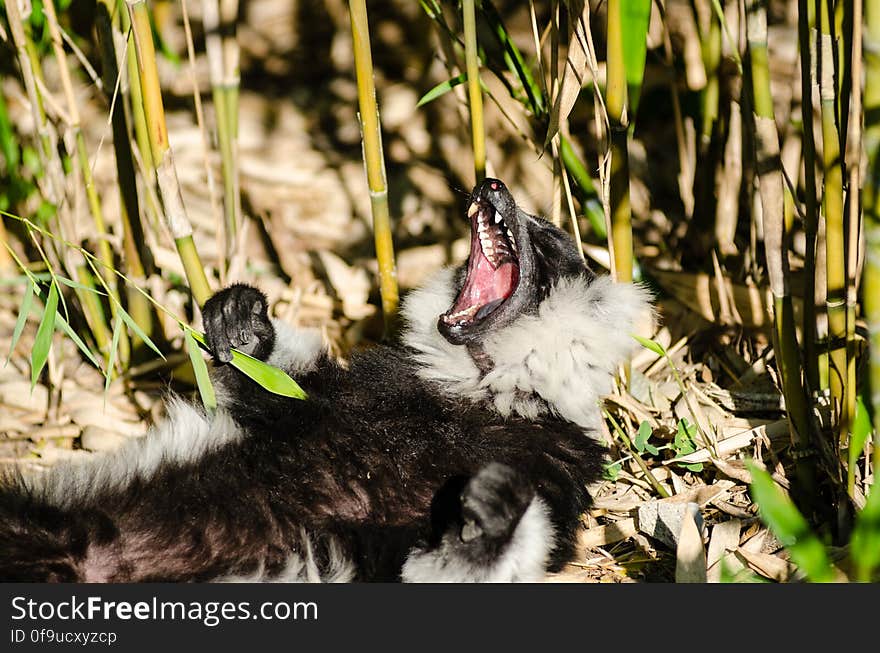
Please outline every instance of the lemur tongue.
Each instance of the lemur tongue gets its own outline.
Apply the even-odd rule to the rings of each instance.
[[[483,318],[490,313],[512,294],[518,281],[519,271],[518,266],[511,260],[503,261],[496,270],[482,252],[477,238],[471,254],[471,258],[466,281],[453,306],[446,316],[448,322],[460,322]]]

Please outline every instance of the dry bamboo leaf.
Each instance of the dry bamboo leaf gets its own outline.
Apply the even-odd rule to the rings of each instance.
[[[572,9],[576,10],[579,3],[572,2],[567,3],[570,24],[569,47],[561,78],[550,117],[547,134],[544,144],[545,148],[557,134],[560,124],[567,119],[579,95],[588,71],[587,39],[589,28],[590,8],[588,2],[583,2],[580,16],[574,16]]]
[[[49,396],[47,388],[41,384],[37,384],[32,388],[30,383],[26,380],[22,379],[20,380],[7,382],[0,385],[0,403],[29,410],[40,412],[44,411],[47,405]]]
[[[51,425],[47,425],[31,431],[27,434],[29,438],[33,440],[48,439],[73,438],[79,435],[81,430],[79,426],[75,424],[55,424]]]
[[[724,324],[738,324],[731,321],[725,322],[721,313],[722,302],[718,294],[718,285],[714,276],[703,273],[691,273],[652,269],[651,274],[662,288],[691,310],[710,322]],[[765,290],[754,285],[734,284],[730,279],[725,277],[723,282],[726,295],[734,301],[730,311],[740,316],[742,325],[751,328],[761,328],[769,326],[772,322],[769,313],[765,307]],[[798,298],[794,298],[796,316],[800,313],[802,303]]]
[[[733,553],[738,549],[742,524],[739,519],[732,519],[717,524],[713,527],[708,549],[707,562],[707,582],[714,583],[720,582],[723,565],[733,568],[742,566]]]
[[[718,440],[716,450],[719,457],[725,457],[748,446],[757,438],[766,436],[773,440],[779,440],[788,437],[789,429],[788,420],[786,419],[753,428]],[[674,459],[664,461],[664,464],[690,464],[710,461],[715,457],[705,446],[694,452]]]
[[[109,430],[93,424],[85,426],[82,430],[81,443],[83,449],[97,452],[114,450],[130,439],[127,435],[121,434],[115,430]]]
[[[596,513],[601,514],[606,511],[609,512],[628,512],[642,504],[644,500],[628,492],[627,493],[604,497],[597,497],[593,502],[593,509]]]
[[[744,562],[750,569],[767,578],[779,582],[785,582],[790,578],[794,570],[793,566],[786,561],[776,556],[748,550],[744,547],[740,547],[736,554],[740,561]]]
[[[579,552],[589,548],[600,547],[629,538],[637,532],[637,530],[634,519],[630,518],[605,525],[583,530],[578,534],[577,547]]]
[[[676,565],[675,578],[677,583],[705,583],[707,580],[706,559],[702,537],[695,521],[693,514],[690,510],[686,510],[683,515],[681,531],[679,535],[676,553]]]
[[[322,251],[318,255],[329,281],[342,303],[343,312],[349,319],[356,320],[362,319],[374,313],[376,308],[368,303],[370,286],[370,281],[365,269],[350,266],[338,256],[326,251]]]

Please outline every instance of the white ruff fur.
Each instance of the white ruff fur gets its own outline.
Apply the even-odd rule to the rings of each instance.
[[[296,371],[306,369],[323,350],[323,346],[321,333],[315,329],[303,329],[295,328],[280,319],[271,319],[276,335],[273,350],[267,361],[272,365],[288,371]]]
[[[475,400],[489,400],[502,416],[516,414],[532,420],[545,411],[547,404],[555,414],[586,428],[596,428],[599,420],[598,400],[611,390],[611,380],[617,366],[629,356],[637,344],[631,335],[639,318],[649,313],[649,293],[641,286],[615,283],[607,276],[595,278],[589,285],[584,277],[561,279],[551,290],[534,315],[523,315],[511,324],[490,334],[482,344],[495,365],[483,378],[465,347],[451,344],[437,330],[437,320],[454,302],[453,269],[443,269],[421,289],[411,292],[402,309],[409,328],[403,337],[406,344],[416,350],[416,358],[422,365],[420,376],[443,386],[448,391]]]
[[[304,544],[302,554],[295,553],[290,555],[284,568],[278,573],[274,575],[267,574],[262,567],[251,574],[228,576],[219,578],[214,582],[231,583],[250,583],[255,582],[266,583],[346,583],[354,580],[355,570],[353,562],[346,557],[334,541],[330,542],[328,560],[325,570],[320,570],[315,559],[311,541],[306,532],[301,530],[300,536]]]
[[[444,540],[437,549],[427,551],[416,549],[412,551],[402,569],[402,581],[407,582],[475,582],[495,583],[506,582],[538,582],[544,580],[546,567],[554,542],[554,530],[549,517],[549,509],[540,497],[535,497],[521,517],[505,550],[495,561],[488,566],[468,561],[455,554],[455,548]]]
[[[208,417],[203,410],[181,399],[173,398],[168,403],[166,420],[145,435],[126,443],[114,451],[96,455],[87,460],[59,464],[45,474],[22,479],[32,490],[54,505],[61,507],[81,501],[104,490],[122,489],[135,478],[150,478],[161,465],[168,464],[194,462],[207,454],[243,437],[242,432],[227,412],[220,410],[212,417]]]

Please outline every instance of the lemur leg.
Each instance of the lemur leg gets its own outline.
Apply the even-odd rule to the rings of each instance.
[[[465,482],[460,494],[446,499],[440,491],[433,507],[434,527],[441,530],[436,541],[423,548],[413,549],[403,567],[402,578],[405,582],[533,582],[543,579],[554,542],[554,534],[547,506],[534,492],[528,481],[513,469],[500,463],[490,463]]]

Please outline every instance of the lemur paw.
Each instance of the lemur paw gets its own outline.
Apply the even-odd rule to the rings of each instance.
[[[244,284],[234,284],[218,292],[207,301],[203,308],[203,318],[207,343],[215,359],[223,364],[232,360],[232,348],[262,360],[268,357],[274,344],[275,334],[274,328],[268,316],[268,302],[266,297],[260,290]]]
[[[459,539],[465,544],[484,545],[488,547],[503,546],[509,539],[535,495],[530,483],[518,472],[504,464],[493,462],[485,466],[467,482],[461,494],[462,526]]]

